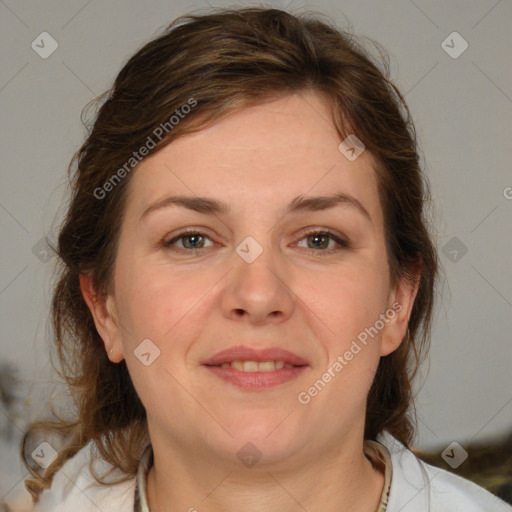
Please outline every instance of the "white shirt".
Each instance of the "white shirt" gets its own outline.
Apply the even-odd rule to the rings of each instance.
[[[458,476],[420,461],[416,456],[388,433],[381,433],[376,440],[388,449],[392,464],[392,476],[390,494],[386,512],[512,512],[512,507],[482,488],[471,482]],[[136,476],[116,485],[106,486],[98,484],[90,473],[89,466],[93,445],[91,441],[73,457],[67,461],[54,477],[51,488],[43,491],[34,507],[34,512],[99,512],[133,512],[136,481]],[[98,459],[95,465],[99,475],[113,468],[106,462]],[[123,474],[118,468],[114,468],[109,478],[115,479]]]

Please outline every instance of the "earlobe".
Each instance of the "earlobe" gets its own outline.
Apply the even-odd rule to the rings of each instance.
[[[90,274],[80,274],[79,278],[82,295],[90,310],[98,333],[103,340],[108,357],[114,362],[118,362],[123,359],[122,345],[120,339],[120,331],[113,297],[109,295],[106,299],[98,294],[94,288]]]
[[[407,333],[408,329],[408,325],[413,306],[419,287],[422,264],[421,259],[415,267],[413,275],[414,282],[405,277],[400,278],[393,293],[390,294],[389,311],[393,310],[395,314],[393,315],[383,332],[381,344],[381,356],[389,355],[399,347]]]

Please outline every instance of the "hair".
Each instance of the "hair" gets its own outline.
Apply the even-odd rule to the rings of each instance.
[[[415,433],[412,381],[428,350],[438,269],[437,253],[431,237],[426,207],[430,199],[428,182],[421,169],[415,129],[405,99],[389,77],[389,58],[379,45],[368,38],[379,50],[380,58],[374,59],[352,33],[342,31],[317,13],[299,15],[272,8],[254,7],[237,9],[222,9],[203,15],[181,15],[156,38],[147,43],[128,60],[117,76],[112,87],[83,109],[82,120],[88,129],[86,140],[73,157],[68,168],[71,196],[59,233],[56,251],[60,265],[53,290],[51,309],[54,345],[60,367],[56,370],[67,385],[75,407],[71,417],[32,423],[22,441],[21,454],[33,478],[24,483],[36,502],[42,489],[50,487],[55,472],[84,445],[92,440],[102,458],[121,469],[127,479],[134,476],[144,448],[149,442],[145,410],[134,388],[125,361],[111,363],[80,289],[79,274],[89,274],[97,295],[105,298],[112,291],[113,271],[129,183],[135,152],[154,143],[148,154],[152,154],[183,135],[206,128],[239,109],[307,91],[317,92],[328,101],[334,124],[342,141],[350,134],[356,135],[374,158],[380,200],[385,220],[386,247],[391,283],[396,284],[402,277],[415,284],[414,269],[421,263],[418,289],[408,324],[408,332],[398,349],[380,360],[368,397],[364,437],[373,440],[385,429],[409,448]],[[26,444],[33,433],[51,431],[67,439],[54,463],[44,472],[36,471],[29,461]],[[191,109],[175,123],[168,122],[179,108],[192,102],[197,104]],[[86,124],[83,112],[93,104],[99,107],[93,123]],[[158,137],[156,127],[165,127],[165,136]],[[98,482],[108,484],[96,475]]]

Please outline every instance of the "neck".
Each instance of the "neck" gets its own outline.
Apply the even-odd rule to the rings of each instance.
[[[239,465],[234,465],[213,455],[207,456],[203,453],[190,454],[189,447],[185,451],[178,446],[159,446],[154,444],[154,463],[149,472],[147,482],[147,497],[151,512],[166,512],[170,510],[181,510],[191,512],[233,512],[241,510],[248,512],[295,512],[301,508],[310,512],[319,512],[327,510],[350,510],[354,512],[376,512],[384,484],[383,471],[374,468],[363,452],[362,438],[357,445],[348,439],[338,450],[330,450],[320,454],[316,451],[309,459],[302,454],[300,462],[294,455],[279,463],[263,465],[262,460],[252,467],[241,470]]]

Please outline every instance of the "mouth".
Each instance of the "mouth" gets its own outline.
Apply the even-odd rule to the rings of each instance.
[[[214,366],[220,366],[224,364],[231,364],[235,363],[235,368],[243,371],[245,363],[247,363],[247,371],[256,371],[254,363],[258,364],[263,363],[261,371],[272,371],[277,365],[279,370],[286,365],[291,366],[305,366],[309,364],[308,361],[294,353],[281,348],[276,348],[256,349],[242,345],[229,348],[219,352],[202,363],[203,365]],[[270,367],[273,363],[274,368]],[[239,363],[242,363],[241,368]],[[265,368],[271,368],[267,370]]]
[[[309,365],[307,361],[294,353],[281,349],[268,349],[256,350],[248,347],[240,346],[220,352],[201,364],[215,375],[230,384],[245,390],[264,390],[293,380],[299,376]]]
[[[234,360],[236,361],[227,362],[217,365],[206,365],[209,366],[213,366],[221,368],[233,368],[240,371],[247,372],[268,372],[278,370],[285,368],[290,368],[297,367],[303,365],[293,365],[285,362],[281,360],[279,361],[264,361],[260,362],[256,361],[248,361]]]

